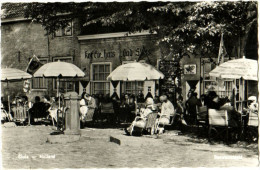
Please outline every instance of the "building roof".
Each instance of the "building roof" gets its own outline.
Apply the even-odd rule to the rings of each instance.
[[[2,3],[1,8],[1,19],[9,19],[13,18],[22,17],[24,16],[24,9],[27,4],[28,3]]]

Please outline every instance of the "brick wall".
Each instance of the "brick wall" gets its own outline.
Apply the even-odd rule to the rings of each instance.
[[[53,59],[53,57],[74,57],[74,64],[79,65],[80,61],[79,52],[79,44],[77,38],[79,31],[76,19],[75,21],[72,36],[55,37],[51,36],[47,37],[45,34],[46,32],[40,24],[33,23],[29,21],[12,22],[8,23],[2,23],[1,30],[1,67],[3,68],[7,67],[20,69],[25,70],[29,62],[30,58],[35,54],[39,59],[44,58],[48,58],[51,62]],[[8,93],[13,96],[19,94],[24,94],[22,90],[22,82],[17,84],[9,83],[9,87],[7,90],[3,82],[1,90],[5,92],[5,97]],[[28,95],[31,96],[49,94],[53,89],[53,83],[51,79],[48,83],[48,90],[33,90],[32,94]],[[49,39],[49,50],[48,47],[48,37]],[[4,95],[2,92],[2,96]]]

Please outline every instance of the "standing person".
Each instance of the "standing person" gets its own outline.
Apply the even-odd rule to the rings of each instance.
[[[200,101],[197,97],[197,93],[195,92],[193,93],[191,93],[191,97],[187,100],[186,104],[186,108],[188,112],[190,120],[191,125],[192,124],[195,124],[196,123],[197,115],[197,108],[198,106],[202,106],[201,102]]]
[[[125,122],[129,119],[129,115],[131,115],[130,106],[129,107],[130,103],[130,99],[128,94],[125,94],[120,106],[121,110],[120,108],[121,112],[123,121]]]
[[[144,101],[144,95],[142,91],[138,91],[137,99],[137,103],[143,103]]]
[[[132,122],[135,118],[136,114],[135,111],[136,105],[135,100],[135,96],[133,95],[132,94],[129,98],[129,109],[128,118],[128,122]]]
[[[120,102],[118,101],[116,96],[115,96],[113,97],[112,98],[113,108],[114,110],[115,116],[115,120],[119,125],[120,123],[120,114],[119,116],[120,112]]]

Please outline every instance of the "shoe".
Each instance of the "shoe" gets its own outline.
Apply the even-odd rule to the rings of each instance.
[[[124,129],[126,134],[129,135],[130,135],[129,128],[126,128]]]

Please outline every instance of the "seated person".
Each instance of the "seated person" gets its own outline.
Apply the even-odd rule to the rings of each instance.
[[[82,120],[84,121],[88,120],[89,121],[93,120],[93,116],[95,111],[97,107],[95,98],[90,95],[87,93],[85,93],[84,95],[84,99],[87,107],[87,109],[84,105],[81,110],[82,110],[83,115],[81,116],[84,116]],[[83,105],[83,102],[82,103]]]
[[[8,108],[8,103],[7,101],[7,106],[5,106],[5,102],[3,101],[3,97],[1,97],[1,120],[5,120],[9,119],[11,122],[13,119],[13,118],[11,114],[10,114],[6,108]]]
[[[49,109],[51,106],[50,97],[47,95],[46,94],[43,98],[43,101],[45,105],[45,110],[49,110]]]
[[[155,107],[154,102],[152,98],[147,98],[146,103],[146,107],[145,109],[141,109],[140,111],[140,115],[135,118],[135,119],[130,126],[131,127],[126,128],[125,130],[127,134],[131,134],[131,131],[132,133],[134,127],[137,127],[142,129],[145,128],[147,121],[147,119],[149,114],[156,110],[156,105]]]
[[[175,116],[176,115],[173,104],[169,101],[166,95],[162,95],[160,98],[160,100],[162,103],[161,109],[161,113],[159,113],[160,117],[158,121],[159,121],[159,124],[166,125],[164,124],[169,124],[170,122],[170,118]]]
[[[44,103],[40,101],[40,97],[38,96],[35,97],[35,102],[32,107],[32,108],[29,109],[30,121],[31,123],[34,122],[34,118],[43,118],[47,117],[48,113],[47,115],[47,110],[45,110],[45,105]]]
[[[241,125],[241,114],[234,109],[234,107],[229,104],[227,96],[226,98],[219,98],[219,96],[215,93],[217,92],[212,91],[210,93],[209,91],[208,98],[207,107],[210,109],[223,110],[227,110],[228,116],[228,122],[231,127],[240,127]]]
[[[247,108],[243,108],[243,116],[245,117],[243,117],[245,125],[246,126],[247,126],[249,119],[249,115],[253,117],[257,117],[258,115],[258,103],[255,101],[257,100],[255,96],[250,96],[248,99],[248,106]]]
[[[248,98],[249,104],[248,108],[251,113],[259,114],[258,113],[258,107],[257,98],[255,96],[251,96]]]
[[[80,105],[80,120],[82,120],[83,121],[86,116],[86,115],[88,111],[87,102],[85,98],[86,92],[83,92],[81,96]]]
[[[59,108],[58,103],[58,98],[52,97],[50,102],[50,106],[48,110],[49,111],[49,115],[52,119],[52,120],[53,126],[55,121],[57,122],[57,113]]]

